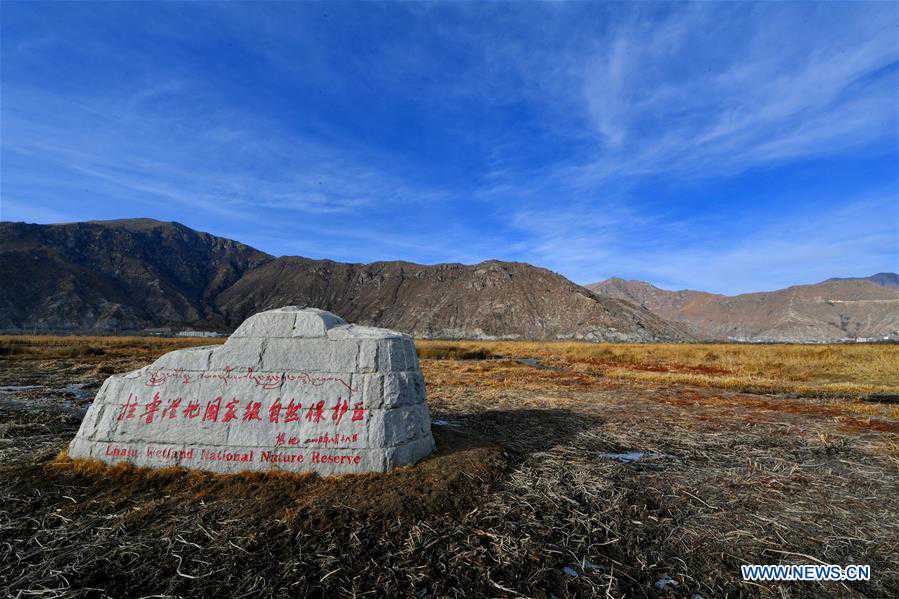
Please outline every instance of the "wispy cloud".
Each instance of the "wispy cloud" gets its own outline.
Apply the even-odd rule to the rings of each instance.
[[[314,237],[328,232],[327,217],[338,217],[347,222],[341,237],[354,237],[346,232],[364,223],[371,237],[380,226],[373,213],[397,210],[399,206],[440,201],[447,197],[446,191],[418,186],[347,154],[346,150],[314,139],[292,135],[242,113],[161,114],[146,105],[171,94],[196,97],[201,92],[187,84],[171,84],[137,91],[126,97],[69,98],[34,90],[18,90],[15,100],[4,107],[3,122],[6,164],[36,160],[54,170],[40,189],[33,182],[40,174],[6,168],[3,193],[9,217],[48,220],[61,211],[21,210],[27,204],[69,196],[78,189],[89,186],[96,200],[108,197],[107,212],[111,217],[153,214],[199,226],[210,217],[225,219],[238,234],[263,227],[272,233],[285,226],[305,228],[306,246],[293,240],[284,250],[321,247]],[[380,244],[402,249],[397,236],[382,235]],[[322,255],[347,257],[347,252],[333,248]],[[29,106],[43,106],[40,112],[29,111]]]
[[[895,33],[896,5],[866,5],[874,13],[837,6],[827,11],[800,11],[796,5],[755,7],[702,4],[686,6],[659,21],[647,21],[638,14],[623,24],[600,47],[584,71],[584,98],[600,142],[593,161],[571,167],[571,174],[589,186],[613,177],[665,173],[690,177],[717,177],[790,159],[837,154],[875,141],[894,140],[897,133],[896,97],[899,50]]]

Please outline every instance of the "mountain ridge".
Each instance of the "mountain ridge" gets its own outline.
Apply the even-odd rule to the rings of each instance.
[[[740,294],[732,296],[692,290],[668,291],[646,282],[613,278],[586,286],[597,293],[633,302],[665,319],[685,325],[695,336],[719,340],[769,342],[821,342],[830,341],[899,339],[899,277],[894,273],[878,273],[869,277],[831,278],[816,284],[795,285],[779,290]]]
[[[352,322],[399,329],[419,336],[442,338],[576,339],[603,341],[682,341],[694,339],[688,332],[626,301],[599,296],[553,272],[529,264],[488,260],[475,265],[451,264],[423,265],[401,261],[354,264],[292,256],[276,257],[236,241],[193,230],[181,224],[146,218],[44,225],[0,222],[0,274],[8,284],[0,289],[0,330],[101,331],[195,328],[229,331],[253,312],[289,304],[312,305],[337,312]]]

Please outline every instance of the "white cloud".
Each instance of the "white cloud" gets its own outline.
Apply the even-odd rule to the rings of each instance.
[[[611,178],[668,172],[676,176],[709,177],[726,175],[784,160],[839,153],[860,145],[897,138],[895,65],[899,59],[895,6],[873,6],[871,10],[794,12],[794,7],[768,5],[763,12],[711,3],[687,6],[660,22],[640,20],[620,24],[584,68],[583,96],[600,144],[595,160],[570,167],[569,174],[585,185],[596,185]]]
[[[105,190],[110,196],[148,204],[176,205],[235,218],[251,218],[260,211],[273,209],[310,214],[348,213],[367,206],[440,201],[448,196],[443,190],[418,186],[347,152],[345,148],[289,134],[244,114],[158,114],[145,106],[146,102],[169,93],[197,94],[197,90],[169,84],[156,88],[137,91],[130,97],[63,98],[35,90],[16,90],[17,107],[4,107],[3,124],[5,132],[4,151],[14,154],[37,156],[58,166],[57,184],[66,187],[65,173],[86,177],[96,191]],[[43,107],[39,112],[28,111],[28,105]],[[281,165],[273,174],[271,164]]]

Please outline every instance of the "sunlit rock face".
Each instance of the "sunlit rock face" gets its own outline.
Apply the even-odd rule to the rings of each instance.
[[[192,348],[170,352],[145,368],[106,379],[69,447],[69,456],[149,467],[177,466],[223,473],[246,471],[316,472],[323,475],[383,471],[416,462],[434,450],[423,378],[411,336],[388,330],[354,325],[327,311],[290,306],[258,313],[244,321],[223,345]]]

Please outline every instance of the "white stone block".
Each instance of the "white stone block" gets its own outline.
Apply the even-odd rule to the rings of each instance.
[[[228,339],[261,338],[291,337],[297,318],[297,311],[282,309],[259,313],[249,318],[240,325]]]
[[[123,462],[150,467],[182,466],[216,472],[271,471],[316,472],[323,475],[356,472],[377,472],[416,461],[434,449],[429,412],[424,400],[424,383],[411,337],[391,331],[347,324],[337,316],[320,310],[288,307],[256,314],[243,323],[225,345],[170,352],[148,367],[106,379],[69,447],[70,457],[99,459],[111,464]]]
[[[402,371],[407,369],[406,359],[406,355],[403,338],[388,338],[380,341],[378,352],[379,366],[378,370],[383,372],[396,371]]]
[[[262,370],[262,356],[267,343],[282,341],[281,339],[254,338],[242,339],[230,339],[226,344],[219,346],[213,351],[210,361],[210,370],[223,370],[228,369],[245,370],[250,367],[256,370]]]
[[[391,408],[422,403],[425,399],[424,394],[424,381],[421,372],[403,371],[397,372],[362,374],[355,375],[354,382],[355,387],[361,392],[363,401],[366,407],[377,408]]]
[[[369,373],[367,374],[356,374],[353,380],[356,392],[365,407],[372,408],[379,408],[383,407],[384,401],[383,391],[384,385],[384,375],[377,373]]]
[[[374,339],[363,339],[358,341],[359,347],[355,371],[361,373],[368,373],[378,371],[379,367],[378,353],[380,344],[378,340]]]
[[[383,390],[383,407],[389,408],[420,403],[423,401],[423,391],[422,386],[414,372],[406,371],[402,372],[393,372],[382,375],[384,377]]]
[[[152,364],[152,368],[165,369],[174,369],[178,368],[189,371],[204,371],[210,369],[210,359],[215,346],[183,349],[172,351],[162,356]]]
[[[262,368],[267,371],[287,370],[313,372],[347,372],[351,373],[355,371],[359,346],[357,340],[330,340],[326,338],[314,339],[266,339],[266,347],[262,357]]]
[[[349,324],[345,324],[328,330],[327,336],[332,339],[345,339],[349,338],[356,339],[373,339],[400,338],[406,336],[402,333],[386,329]]]
[[[290,338],[294,337],[305,338],[325,337],[330,329],[337,327],[346,326],[345,320],[331,313],[323,310],[312,308],[301,308],[294,306],[288,306],[281,308],[259,313],[250,317],[232,334],[230,338]]]
[[[414,464],[424,457],[433,452],[436,447],[433,437],[429,436],[428,437],[415,439],[405,444],[387,449],[385,453],[385,470],[389,470],[397,467]]]
[[[420,420],[426,413],[418,406],[406,406],[400,408],[373,410],[371,420],[369,441],[371,446],[388,447],[406,443],[423,435],[423,427]]]
[[[314,337],[323,337],[327,335],[330,329],[342,326],[346,326],[346,322],[341,318],[329,312],[323,310],[312,308],[307,308],[297,313],[297,318],[290,336],[303,338]]]
[[[407,369],[411,371],[420,371],[420,365],[415,347],[414,340],[410,337],[405,337],[405,348]]]

